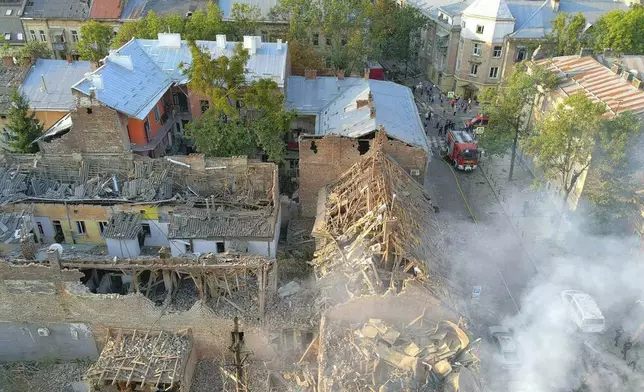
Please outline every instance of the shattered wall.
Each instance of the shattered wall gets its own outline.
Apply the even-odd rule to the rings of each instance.
[[[127,117],[108,107],[95,104],[90,105],[87,98],[79,100],[86,103],[70,113],[73,124],[69,132],[48,142],[40,141],[39,146],[42,151],[49,154],[85,153],[116,153],[130,150],[130,143],[127,131]]]
[[[316,137],[303,135],[300,139],[299,147],[300,193],[301,214],[305,217],[315,217],[317,208],[318,193],[321,188],[336,180],[355,163],[370,149],[373,140],[364,141],[337,136]],[[424,150],[393,140],[388,140],[383,147],[383,152],[393,158],[403,169],[409,173],[413,170],[418,170],[419,175],[413,177],[422,183],[427,163],[427,155]]]
[[[82,274],[78,271],[66,270],[61,271],[50,267],[34,265],[18,266],[0,261],[0,323],[80,323],[88,325],[96,340],[100,350],[105,343],[108,328],[120,328],[146,330],[151,328],[172,331],[178,331],[188,328],[192,329],[198,356],[202,358],[221,357],[222,353],[228,350],[233,323],[232,319],[224,319],[215,315],[211,308],[199,301],[187,311],[169,311],[162,306],[158,306],[141,294],[122,295],[110,294],[101,295],[89,293],[79,281]],[[257,358],[270,358],[275,354],[269,344],[269,340],[260,329],[246,324],[243,315],[240,317],[246,350],[252,351]],[[16,289],[15,283],[10,290],[13,281],[26,281],[48,288],[46,292],[40,292],[28,289]]]

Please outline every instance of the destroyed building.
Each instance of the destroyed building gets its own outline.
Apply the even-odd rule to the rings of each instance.
[[[18,213],[29,210],[33,217],[32,229],[37,241],[43,243],[93,244],[108,245],[111,256],[131,258],[140,254],[142,246],[169,246],[172,254],[236,251],[275,257],[280,230],[280,216],[277,168],[273,163],[250,162],[245,158],[206,159],[199,154],[162,159],[152,159],[129,155],[79,155],[7,155],[0,170],[2,211]]]
[[[384,152],[384,145],[388,142],[384,132],[379,132],[374,140],[374,149],[357,162],[336,181],[321,189],[318,196],[317,215],[312,234],[316,239],[316,252],[312,264],[319,282],[336,293],[339,301],[364,294],[381,294],[389,288],[399,291],[402,281],[408,278],[416,278],[430,284],[438,297],[448,299],[449,294],[443,287],[448,266],[444,258],[442,240],[432,203],[429,196],[417,182],[398,164]],[[335,279],[342,276],[341,286]]]
[[[294,134],[299,135],[299,194],[302,216],[315,217],[318,191],[329,183],[336,180],[374,146],[374,139],[377,131],[384,130],[388,140],[383,145],[383,151],[390,156],[409,174],[418,182],[423,183],[431,152],[412,92],[408,87],[389,82],[368,79],[366,74],[365,78],[343,77],[318,77],[313,70],[304,77],[290,75],[286,91],[287,107],[296,110],[298,115],[294,123]]]

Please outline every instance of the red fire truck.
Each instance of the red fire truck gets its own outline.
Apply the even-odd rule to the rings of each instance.
[[[447,134],[447,143],[448,141],[446,156],[453,164],[456,169],[467,171],[470,171],[478,167],[478,157],[479,159],[477,144],[471,135],[466,131],[450,130]]]

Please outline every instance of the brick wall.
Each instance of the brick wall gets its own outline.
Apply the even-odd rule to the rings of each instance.
[[[115,153],[129,151],[129,138],[127,134],[126,123],[127,117],[106,106],[100,105],[96,101],[90,102],[89,97],[79,98],[79,104],[76,110],[71,112],[73,125],[70,131],[66,134],[49,142],[39,141],[40,148],[43,152],[53,154],[76,153]],[[87,110],[91,108],[91,113]]]
[[[305,217],[315,217],[317,208],[317,199],[319,190],[328,184],[336,180],[355,163],[360,159],[359,142],[355,139],[336,136],[326,136],[322,138],[303,135],[300,139],[299,149],[300,189],[300,196],[301,214]],[[390,140],[383,146],[383,151],[394,159],[409,173],[411,169],[418,169],[421,174],[417,177],[421,184],[424,177],[427,160],[426,153],[421,149],[409,146],[399,141]],[[368,141],[370,149],[372,141]]]
[[[198,302],[188,311],[167,312],[162,306],[157,306],[141,294],[121,295],[112,294],[102,295],[81,292],[83,288],[78,281],[81,275],[78,271],[64,270],[62,274],[55,268],[34,265],[16,266],[0,261],[0,323],[80,323],[87,324],[93,332],[100,350],[104,345],[108,328],[130,328],[146,331],[150,329],[178,331],[188,328],[192,329],[198,356],[202,358],[221,358],[222,353],[227,352],[233,324],[232,320],[217,317],[209,307]],[[258,327],[246,325],[242,315],[241,324],[246,348],[254,353],[255,357],[268,358],[275,355],[265,334]],[[7,289],[12,280],[32,280],[36,282],[54,282],[57,291],[57,295],[41,294],[30,292],[17,292]]]

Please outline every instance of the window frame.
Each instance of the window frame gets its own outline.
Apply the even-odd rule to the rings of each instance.
[[[35,30],[30,30],[29,33],[30,31],[30,36],[32,41],[37,41],[37,36]]]
[[[44,30],[39,30],[39,34],[40,36],[41,42],[47,42],[47,40],[46,35]]]
[[[480,57],[482,52],[482,43],[476,42],[473,43],[472,51],[472,55],[475,56]]]
[[[149,142],[150,138],[151,128],[148,118],[146,118],[144,124],[144,131],[146,138],[146,143]]]
[[[498,79],[499,66],[493,66],[491,67],[490,67],[488,75],[490,79]],[[492,76],[493,70],[496,70],[496,72],[494,72],[494,76]]]
[[[502,45],[495,45],[493,48],[493,58],[501,58],[502,54]],[[498,56],[497,54],[498,51]]]
[[[85,235],[87,234],[87,230],[85,222],[86,221],[78,220],[76,222],[76,228],[77,234],[81,235]]]
[[[141,223],[142,232],[143,232],[145,237],[151,237],[151,225],[148,223]],[[147,231],[146,229],[147,227]]]
[[[485,25],[476,25],[476,34],[483,34]]]
[[[312,42],[313,46],[319,46],[319,33],[313,33],[312,36]]]
[[[107,227],[109,223],[110,222],[104,221],[100,221],[98,222],[99,230],[100,234],[104,234],[103,233]]]
[[[71,35],[72,39],[72,42],[79,42],[79,38],[78,31],[76,30],[70,30]]]
[[[161,118],[159,107],[158,103],[157,106],[156,104],[153,110],[154,112],[155,121],[158,122],[160,121],[160,116]]]
[[[201,114],[203,114],[210,108],[210,104],[208,100],[200,100],[199,102],[200,106]],[[205,110],[204,108],[205,106]]]
[[[478,65],[480,64],[475,63],[471,63],[470,65],[469,76],[477,76],[478,70]],[[474,72],[471,71],[475,70],[474,71]]]

